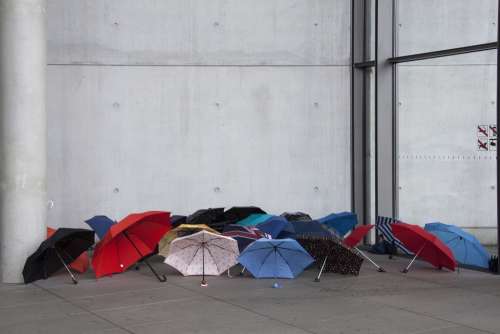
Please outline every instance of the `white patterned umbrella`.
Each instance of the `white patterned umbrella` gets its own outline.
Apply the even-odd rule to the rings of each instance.
[[[171,244],[169,253],[164,262],[175,268],[185,276],[200,275],[219,275],[231,267],[237,264],[239,253],[237,241],[232,238],[215,234],[204,230],[191,235],[174,239]]]

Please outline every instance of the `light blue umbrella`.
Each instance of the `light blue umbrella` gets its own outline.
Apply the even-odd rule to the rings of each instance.
[[[306,268],[315,261],[309,254],[296,240],[290,239],[269,239],[261,238],[248,246],[240,255],[238,260],[244,267],[248,269],[255,278],[295,278]]]
[[[334,229],[340,236],[344,236],[350,231],[354,229],[358,222],[357,219],[357,215],[353,213],[349,212],[342,212],[338,213],[333,213],[317,220],[319,223],[324,224],[329,228]]]
[[[489,269],[489,263],[490,255],[473,235],[463,230],[456,226],[437,222],[435,223],[430,223],[425,225],[425,230],[435,235],[450,248],[457,261],[462,264],[474,266]]]
[[[235,224],[245,226],[255,226],[269,219],[274,216],[267,214],[251,214],[251,215],[244,219],[239,221]]]

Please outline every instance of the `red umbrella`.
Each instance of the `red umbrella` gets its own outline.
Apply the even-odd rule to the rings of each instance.
[[[419,257],[430,263],[434,266],[440,269],[444,267],[454,271],[457,266],[457,263],[451,250],[439,239],[434,235],[426,231],[418,225],[414,225],[401,223],[392,224],[392,231],[399,240],[410,250],[416,255],[402,272],[406,273],[417,257]]]
[[[155,211],[150,211],[142,213],[130,214],[122,220],[111,227],[105,236],[96,246],[92,262],[93,267],[97,278],[115,273],[121,273],[138,261],[148,255],[154,252],[159,241],[171,228],[169,212]],[[146,259],[144,261],[155,275],[162,282],[166,280],[166,276],[160,277]]]
[[[353,248],[361,255],[365,258],[377,268],[379,272],[386,272],[383,268],[377,264],[363,252],[356,247],[361,241],[375,225],[369,224],[367,225],[362,225],[355,228],[347,237],[343,239],[343,244],[352,249]]]
[[[70,268],[80,273],[85,273],[88,269],[90,260],[89,259],[88,253],[85,251],[69,265]],[[57,230],[50,227],[47,227],[47,238],[50,238],[56,231]]]

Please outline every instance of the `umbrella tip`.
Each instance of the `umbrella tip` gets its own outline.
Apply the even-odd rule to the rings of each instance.
[[[208,287],[208,285],[207,281],[203,280],[202,280],[200,284],[201,287]]]

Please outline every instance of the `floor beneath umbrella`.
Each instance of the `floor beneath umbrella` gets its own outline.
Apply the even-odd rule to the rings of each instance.
[[[0,285],[0,333],[7,333],[204,333],[371,333],[451,333],[455,334],[500,333],[500,276],[461,269],[459,274],[434,270],[420,262],[406,275],[398,273],[408,260],[403,258],[388,259],[384,256],[374,256],[390,272],[378,273],[368,263],[364,263],[360,277],[325,274],[319,283],[312,282],[316,272],[310,270],[294,280],[282,280],[280,289],[271,288],[273,280],[256,280],[249,277],[212,277],[208,279],[209,287],[201,288],[197,277],[185,278],[171,272],[167,283],[158,283],[144,265],[140,270],[97,280],[90,273],[80,277],[80,283],[74,287],[63,273],[32,285]],[[166,270],[158,258],[154,265],[160,270]]]

